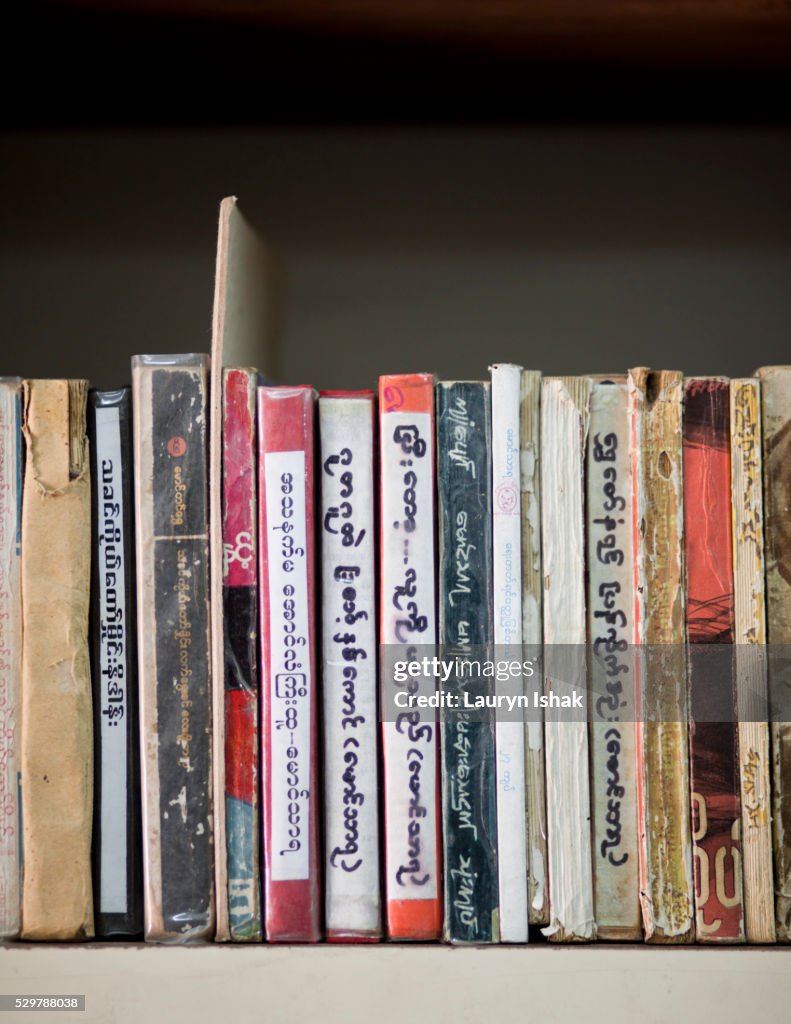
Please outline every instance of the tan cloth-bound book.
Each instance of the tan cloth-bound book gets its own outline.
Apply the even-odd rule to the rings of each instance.
[[[628,381],[631,428],[630,448],[635,492],[633,532],[637,597],[635,604],[635,636],[638,647],[637,728],[638,824],[640,848],[640,896],[646,942],[681,943],[694,941],[692,851],[690,808],[683,568],[682,373],[672,370],[630,369]]]
[[[24,430],[27,447],[22,516],[22,579],[23,613],[21,759],[23,839],[22,938],[37,940],[76,940],[94,935],[90,855],[91,845],[93,768],[91,691],[88,647],[88,621],[90,566],[90,486],[86,418],[87,380],[31,380],[24,383]]]

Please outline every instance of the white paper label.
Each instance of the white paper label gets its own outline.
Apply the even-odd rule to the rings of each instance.
[[[124,536],[120,418],[118,408],[95,408],[96,442],[96,486],[99,497],[97,510],[98,564],[100,627],[101,788],[100,910],[104,913],[127,913],[127,741],[128,681],[124,678],[128,622],[125,600],[126,573],[133,568],[124,564]]]
[[[383,414],[381,443],[382,459],[382,583],[381,634],[383,644],[433,645],[436,641],[434,511],[434,488],[432,450],[432,416],[427,413],[396,412]],[[432,711],[414,711],[402,714],[396,722],[384,723],[387,892],[388,900],[434,899],[437,895],[439,866],[436,837],[437,763],[437,728]]]
[[[323,653],[326,928],[330,931],[377,931],[380,926],[380,895],[377,759],[378,755],[376,609],[374,561],[372,402],[359,399],[321,398],[319,404],[321,444],[322,635]]]
[[[306,548],[305,453],[300,451],[265,453],[265,492],[267,529],[268,585],[270,631],[269,640],[270,760],[271,853],[270,876],[273,881],[305,880],[309,878],[310,740],[311,691],[310,644]]]

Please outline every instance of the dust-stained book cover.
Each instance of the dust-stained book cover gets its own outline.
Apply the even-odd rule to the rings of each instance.
[[[587,522],[590,715],[590,758],[595,914],[599,939],[638,939],[642,936],[638,867],[636,732],[634,722],[636,676],[629,646],[633,640],[635,595],[632,525],[633,488],[629,447],[628,391],[625,377],[593,378],[587,458]]]
[[[638,679],[636,693],[638,792],[638,823],[640,847],[640,896],[646,942],[682,943],[694,940],[692,857],[687,720],[688,712],[685,649],[682,434],[683,375],[677,371],[636,368],[629,372],[630,449],[635,497],[632,522],[635,566],[635,636]]]
[[[209,650],[207,456],[207,357],[199,355],[182,356],[138,356],[133,359],[133,409],[136,475],[136,536],[138,603],[138,654],[141,715],[144,846],[145,935],[150,941],[181,942],[211,938],[214,930],[214,887],[211,767],[211,688]]]

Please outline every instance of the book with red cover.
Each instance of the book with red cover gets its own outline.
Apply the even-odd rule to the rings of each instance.
[[[314,483],[314,389],[309,386],[290,387],[260,387],[258,391],[262,723],[261,727],[266,939],[271,942],[315,942],[321,938],[321,913],[319,871],[319,808],[315,650]]]
[[[229,937],[235,941],[260,941],[262,936],[260,888],[260,837],[258,790],[258,705],[259,701],[257,525],[255,428],[257,375],[253,369],[226,367],[223,371],[222,494],[224,679],[224,779],[225,823],[224,834]],[[224,851],[216,852],[217,863]]]
[[[425,941],[439,938],[442,926],[441,850],[439,796],[438,728],[433,712],[405,711],[395,716],[386,712],[394,680],[384,668],[388,650],[413,659],[433,653],[436,640],[436,560],[434,502],[434,380],[430,374],[387,375],[380,378],[381,529],[380,636],[382,646],[385,867],[388,938]]]
[[[692,378],[685,381],[683,433],[684,516],[687,595],[686,629],[689,646],[690,767],[696,922],[696,935],[699,942],[738,942],[744,940],[740,843],[740,788],[735,703],[735,680],[733,659],[734,609],[731,531],[730,418],[728,381],[720,378]],[[702,645],[728,645],[717,651]]]

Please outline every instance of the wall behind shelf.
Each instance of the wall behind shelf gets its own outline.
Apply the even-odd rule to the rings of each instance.
[[[128,356],[137,351],[208,350],[216,209],[220,196],[235,192],[248,216],[266,234],[276,259],[275,296],[278,377],[327,387],[370,385],[379,371],[430,369],[445,377],[480,377],[493,359],[510,359],[551,372],[611,371],[636,363],[673,365],[691,373],[748,374],[759,364],[791,361],[791,208],[787,198],[791,131],[777,128],[516,127],[289,129],[208,131],[7,133],[0,141],[0,296],[5,319],[0,374],[86,375],[104,387],[128,380]]]

